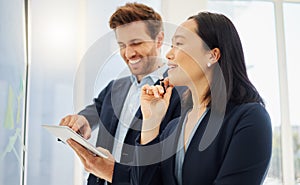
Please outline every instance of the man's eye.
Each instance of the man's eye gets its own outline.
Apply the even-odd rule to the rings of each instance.
[[[131,43],[132,46],[136,46],[142,44],[142,42],[135,42]]]
[[[119,44],[119,48],[122,49],[124,49],[126,46],[123,44]]]

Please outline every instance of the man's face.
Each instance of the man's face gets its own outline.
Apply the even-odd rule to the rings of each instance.
[[[130,69],[131,73],[136,76],[139,81],[146,75],[152,72],[158,68],[159,64],[159,53],[160,55],[159,49],[161,46],[161,38],[158,43],[158,39],[153,40],[150,36],[147,31],[146,24],[141,21],[137,21],[139,22],[134,22],[126,25],[117,27],[115,31],[117,40],[120,47],[120,53],[122,57]]]

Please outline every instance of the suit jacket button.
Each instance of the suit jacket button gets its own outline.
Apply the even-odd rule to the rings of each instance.
[[[100,182],[100,178],[97,177],[96,182],[99,183]]]

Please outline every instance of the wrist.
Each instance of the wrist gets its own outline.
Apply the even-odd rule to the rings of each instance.
[[[115,163],[114,161],[111,165],[108,165],[107,173],[108,172],[107,174],[106,181],[110,182],[111,184],[112,182],[114,169]]]
[[[141,133],[140,145],[141,144],[143,145],[148,143],[150,142],[158,136],[160,127],[159,128],[159,124],[157,127],[150,129],[146,130],[145,128],[145,130],[143,129]]]

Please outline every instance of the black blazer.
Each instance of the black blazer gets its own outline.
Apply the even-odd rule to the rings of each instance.
[[[107,149],[112,152],[114,142],[114,138],[123,106],[131,85],[130,77],[126,77],[111,81],[101,92],[98,97],[94,99],[94,104],[88,106],[78,114],[85,116],[89,122],[92,128],[95,128],[98,124],[99,126],[98,136],[96,146],[100,146]],[[112,184],[120,184],[119,181],[123,184],[130,184],[130,165],[133,160],[135,142],[141,126],[142,120],[142,114],[140,108],[139,108],[126,135],[122,150],[121,163],[115,163],[115,167],[114,171]],[[184,87],[180,87],[173,90],[172,96],[170,102],[170,106],[164,119],[160,129],[162,131],[171,120],[180,116],[181,110],[181,103],[179,94],[181,94],[187,89]],[[104,184],[104,180],[96,177],[92,174],[90,174],[88,180],[88,185],[100,185]]]
[[[185,155],[182,172],[182,185],[188,185],[258,185],[262,183],[267,172],[268,166],[270,161],[272,148],[272,130],[270,118],[264,107],[257,103],[248,103],[240,105],[229,103],[221,126],[219,132],[211,144],[204,151],[199,151],[199,144],[207,127],[211,112],[209,111],[199,125]],[[132,174],[133,184],[140,185],[174,185],[178,184],[175,176],[175,159],[178,140],[183,120],[183,118],[179,118],[172,121],[163,132],[160,137],[147,144],[152,145],[159,142],[161,143],[157,149],[152,151],[151,155],[147,154],[139,148],[136,153],[139,164],[150,158],[162,161],[148,166],[133,167]]]

